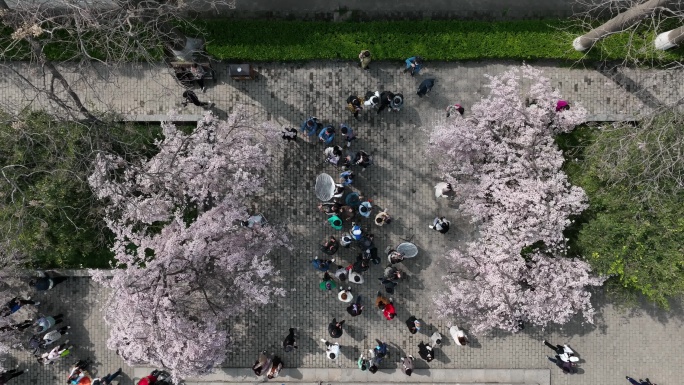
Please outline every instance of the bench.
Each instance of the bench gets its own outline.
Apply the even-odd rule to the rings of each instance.
[[[122,115],[120,119],[123,121],[132,122],[154,122],[169,121],[169,115],[165,114],[157,114],[147,115],[141,114],[139,115]],[[174,122],[197,122],[202,119],[203,119],[204,115],[177,115],[171,120]]]
[[[191,68],[193,64],[192,62],[178,61],[174,61],[169,63],[174,71],[176,78],[183,83],[188,82],[194,82],[194,76],[191,71]],[[204,69],[205,73],[203,79],[213,80],[215,84],[217,81],[215,72],[210,63],[196,63]]]

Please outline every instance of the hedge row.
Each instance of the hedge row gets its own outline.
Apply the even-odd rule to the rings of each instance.
[[[572,49],[571,41],[585,31],[567,26],[567,21],[555,20],[537,20],[494,22],[468,21],[418,21],[326,22],[260,20],[213,20],[199,21],[198,26],[207,32],[207,51],[219,60],[286,61],[329,59],[355,60],[361,49],[370,49],[375,60],[401,60],[414,55],[420,55],[428,60],[451,61],[459,60],[502,59],[533,60],[538,59],[577,60],[583,58],[583,54]],[[631,37],[627,34],[617,34],[606,39],[587,55],[588,59],[623,60]],[[679,59],[683,51],[654,52],[651,48],[639,53],[644,59],[668,62]],[[653,34],[647,33],[631,40],[633,46],[652,47]]]

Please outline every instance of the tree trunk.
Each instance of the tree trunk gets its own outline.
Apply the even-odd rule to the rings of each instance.
[[[666,50],[674,47],[678,45],[684,41],[684,26],[678,28],[659,34],[656,38],[654,42],[656,49],[661,50]]]
[[[573,48],[578,51],[584,51],[592,47],[598,41],[610,35],[621,31],[632,26],[636,23],[652,14],[658,8],[663,7],[672,0],[649,0],[622,13],[598,27],[590,31],[586,34],[576,38],[573,42]]]

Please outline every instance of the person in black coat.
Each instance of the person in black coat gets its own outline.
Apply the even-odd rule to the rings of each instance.
[[[383,91],[380,95],[380,102],[377,113],[378,114],[383,110],[391,105],[394,95],[392,92],[387,91]]]
[[[286,352],[290,352],[294,349],[298,349],[297,344],[295,337],[295,329],[290,327],[289,332],[289,333],[286,337],[283,342],[283,348]]]
[[[336,318],[333,318],[332,322],[330,323],[328,327],[328,331],[331,337],[334,338],[338,338],[342,336],[343,332],[343,331],[342,327],[345,321],[343,320],[339,322],[336,321]]]
[[[430,92],[434,85],[435,81],[436,80],[432,78],[430,79],[425,79],[420,85],[417,94],[420,98],[426,95]]]
[[[428,363],[434,359],[434,351],[432,347],[428,345],[427,346],[424,342],[420,342],[419,346],[418,344],[419,350],[419,356]]]
[[[52,289],[54,286],[67,280],[69,278],[65,277],[51,276],[47,273],[43,273],[43,276],[35,278],[33,278],[29,281],[29,285],[33,287],[39,291],[44,291]]]

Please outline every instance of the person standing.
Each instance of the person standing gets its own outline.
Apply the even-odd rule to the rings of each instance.
[[[386,303],[383,309],[383,316],[388,320],[393,320],[396,316],[397,315],[394,307],[392,298],[390,298],[388,303]]]
[[[354,175],[353,171],[346,171],[340,174],[340,181],[342,185],[347,186],[351,185],[353,183],[354,179]]]
[[[446,220],[446,218],[444,217],[437,217],[433,220],[433,224],[428,227],[443,234],[447,233],[450,227],[450,221]]]
[[[435,331],[430,338],[430,345],[433,349],[437,347],[441,346],[442,341],[442,337],[440,333],[436,331]]]
[[[295,143],[297,138],[298,134],[298,133],[297,129],[293,128],[288,129],[286,127],[282,133],[282,139],[283,139],[289,142],[287,143],[294,141]]]
[[[453,105],[449,105],[446,109],[446,116],[447,118],[456,113],[458,113],[462,116],[464,113],[464,109],[461,105],[457,104],[451,104]]]
[[[320,340],[325,343],[326,347],[326,356],[331,360],[335,360],[339,357],[340,351],[339,343],[330,344],[327,340],[323,339]]]
[[[29,282],[29,285],[33,287],[38,291],[46,291],[52,289],[56,285],[65,281],[69,278],[66,277],[54,276],[51,277],[48,273],[43,273],[39,272],[40,276],[36,278],[32,278]]]
[[[205,102],[201,102],[198,98],[194,91],[190,90],[185,90],[182,95],[185,100],[182,103],[183,107],[185,107],[190,103],[194,104],[194,105],[202,107],[205,109],[209,109],[213,107],[214,105],[211,101]]]
[[[380,103],[378,108],[377,113],[378,114],[383,110],[391,105],[394,95],[392,92],[388,91],[383,91],[380,95]]]
[[[70,334],[69,333],[70,326],[64,326],[62,328],[50,331],[43,336],[43,346],[47,347],[48,346],[57,341],[64,335]]]
[[[318,136],[319,140],[319,142],[321,142],[325,144],[330,144],[334,139],[335,134],[335,130],[333,126],[329,125],[321,130]]]
[[[406,67],[404,71],[404,72],[408,72],[410,71],[411,76],[416,76],[414,75],[420,74],[419,73],[423,66],[423,58],[419,56],[415,56],[409,58],[405,60]]]
[[[38,306],[41,302],[36,302],[29,299],[23,299],[16,297],[7,302],[0,311],[0,316],[8,316],[16,312],[24,305],[30,304],[31,305]]]
[[[338,230],[342,230],[343,228],[343,223],[342,219],[338,216],[336,215],[332,215],[327,220],[333,229]]]
[[[258,376],[259,376],[267,372],[270,367],[271,362],[270,358],[266,354],[265,350],[260,353],[258,358],[255,362],[252,368],[253,372]]]
[[[419,348],[419,356],[424,360],[429,363],[430,362],[434,359],[434,352],[433,348],[429,345],[428,345],[421,341],[418,346]]]
[[[272,379],[278,376],[283,367],[283,363],[282,359],[278,356],[274,355],[272,359],[272,362],[270,370],[268,372],[267,377],[268,379]]]
[[[345,137],[346,143],[346,147],[350,147],[353,140],[357,139],[356,135],[354,133],[352,128],[343,123],[341,124],[340,125],[340,131]]]
[[[409,355],[406,357],[401,358],[402,370],[407,376],[411,376],[414,366],[413,360],[414,360],[413,356]]]
[[[297,343],[295,337],[295,329],[293,328],[289,328],[289,333],[286,337],[283,342],[283,347],[284,351],[289,352],[293,350],[293,349],[297,349]]]
[[[404,101],[403,96],[403,94],[399,93],[395,94],[390,104],[390,111],[394,111],[396,112],[400,111],[403,106]]]
[[[340,288],[338,295],[338,299],[343,302],[348,303],[352,301],[353,297],[352,293],[351,292],[351,287],[346,288],[348,289]]]
[[[325,272],[324,276],[319,284],[319,288],[324,291],[331,291],[331,290],[336,288],[337,286],[335,282],[332,278],[328,273],[329,272]]]
[[[324,243],[321,246],[321,251],[326,254],[329,255],[334,255],[337,251],[339,247],[339,243],[338,242],[334,236],[330,236],[330,238],[325,240],[324,239]]]
[[[361,68],[365,70],[369,70],[370,69],[369,65],[371,61],[371,56],[372,58],[371,52],[368,50],[362,50],[359,55],[360,64]]]
[[[322,129],[322,124],[317,121],[319,120],[315,117],[309,117],[308,119],[304,121],[300,128],[300,131],[304,132],[310,137],[316,134],[321,127]]]
[[[6,385],[10,380],[19,376],[29,371],[27,370],[29,369],[22,370],[14,369],[10,369],[12,370],[5,371],[1,373],[0,374],[0,385]]]
[[[347,307],[347,312],[353,317],[357,316],[361,314],[364,308],[365,307],[361,305],[361,295],[356,296],[356,302]]]
[[[358,366],[361,371],[366,371],[369,365],[369,363],[364,354],[362,350],[362,352],[360,356],[357,361]]]
[[[206,73],[206,72],[203,67],[197,64],[198,63],[193,63],[191,67],[191,72],[193,76],[193,80],[195,80],[198,85],[203,93],[207,92],[206,91],[206,88],[204,82],[204,77]]]
[[[435,79],[431,78],[429,79],[425,79],[419,86],[419,88],[417,92],[417,95],[422,98],[422,97],[427,95],[430,92],[434,85],[435,81]]]
[[[343,329],[342,327],[345,321],[343,320],[338,322],[334,317],[332,321],[329,325],[328,328],[329,335],[333,338],[340,338],[343,334]]]
[[[357,120],[361,120],[358,116],[359,112],[363,109],[363,101],[355,95],[350,95],[347,99],[347,108],[353,115]]]

